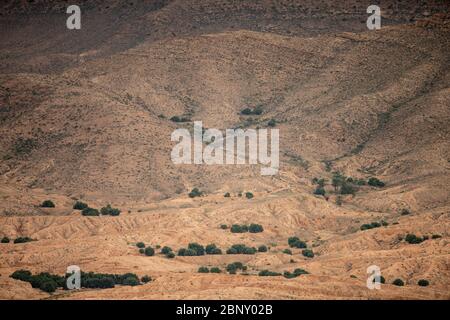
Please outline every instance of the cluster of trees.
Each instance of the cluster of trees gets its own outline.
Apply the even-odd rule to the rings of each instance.
[[[222,272],[220,268],[216,267],[211,267],[209,270],[208,267],[202,266],[203,267],[199,267],[198,272],[201,273],[220,273]]]
[[[247,247],[246,245],[242,244],[234,244],[236,245],[232,245],[226,252],[228,254],[255,254],[257,251],[257,249],[253,247]]]
[[[211,255],[218,255],[222,254],[222,250],[219,248],[214,244],[208,244],[205,249],[205,247],[197,243],[189,243],[187,248],[182,248],[178,250],[178,255],[181,256],[201,256],[206,254]]]
[[[241,110],[241,114],[244,115],[261,115],[263,112],[263,108],[260,106],[258,106],[253,109],[249,108],[244,108],[246,109]]]
[[[230,231],[233,233],[244,233],[248,232],[253,233],[259,233],[264,231],[262,225],[253,223],[249,225],[241,224],[243,225],[234,224],[231,226]]]
[[[81,272],[81,288],[98,288],[102,289],[107,288],[114,288],[115,285],[126,285],[131,286],[140,285],[141,283],[137,275],[132,273],[118,274],[105,274],[90,272],[89,273]],[[66,284],[66,280],[69,275],[61,276],[45,272],[34,275],[29,270],[16,270],[10,277],[14,279],[24,281],[30,283],[33,288],[38,288],[46,292],[51,293],[55,292],[58,288],[67,289]],[[151,281],[150,276],[144,276],[141,282],[147,282]]]
[[[109,204],[106,206],[101,208],[100,211],[94,208],[89,207],[87,204],[80,201],[78,201],[74,204],[73,209],[77,210],[81,210],[81,214],[84,216],[97,216],[102,215],[119,216],[121,212],[118,208],[114,208]]]
[[[376,228],[383,226],[387,226],[389,225],[387,221],[382,220],[381,222],[373,222],[368,224],[364,224],[360,226],[360,230],[362,230],[362,231],[371,229]]]
[[[29,237],[25,236],[26,237],[19,237],[15,239],[14,239],[13,243],[16,244],[24,243],[28,242],[35,241],[35,240]],[[0,241],[0,243],[10,243],[10,238],[6,236],[4,236]]]
[[[233,262],[235,263],[228,264],[226,268],[226,271],[231,274],[236,274],[238,270],[245,271],[247,270],[247,266],[240,262]]]
[[[202,193],[198,188],[193,188],[189,194],[187,195],[191,198],[199,197],[203,195],[203,191]]]
[[[367,182],[363,179],[355,179],[351,177],[347,177],[339,172],[333,172],[331,184],[334,188],[335,193],[343,195],[351,194],[354,195],[358,190],[358,186],[366,185],[367,184],[371,186],[378,187],[384,187],[385,183],[375,177],[369,178]],[[326,182],[325,178],[315,178],[311,181],[317,186],[314,192],[315,195],[320,195],[325,196],[326,192],[325,188]]]
[[[294,236],[288,238],[288,245],[292,248],[299,248],[304,249],[302,248],[307,248],[307,246],[306,242],[300,240],[298,237]]]
[[[409,243],[410,244],[419,244],[426,240],[430,239],[429,238],[428,236],[419,237],[414,234],[407,234],[405,237],[405,241]]]

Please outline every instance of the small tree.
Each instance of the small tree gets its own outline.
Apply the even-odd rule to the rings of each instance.
[[[193,188],[189,194],[187,195],[191,198],[199,197],[202,196],[203,193],[197,188]]]
[[[10,241],[10,239],[9,238],[5,236],[5,238],[4,236],[1,240],[1,243],[9,243]]]
[[[88,207],[88,208],[83,209],[81,214],[84,216],[99,216],[100,214],[98,210],[93,208]]]
[[[228,192],[227,191],[224,195],[224,197],[229,197],[227,198],[231,197],[230,193]]]
[[[89,206],[85,203],[80,201],[78,201],[74,204],[73,209],[76,210],[82,210],[88,207]]]
[[[395,279],[392,283],[393,285],[398,286],[404,286],[404,283],[402,279],[396,278],[398,279]]]
[[[248,227],[248,231],[251,233],[259,233],[264,231],[263,227],[261,226],[263,225],[257,224],[253,224],[253,223]]]
[[[254,196],[252,192],[246,192],[245,195],[247,199],[252,199]]]
[[[198,271],[200,273],[209,273],[209,269],[207,267],[203,266],[199,268]]]
[[[145,243],[141,242],[137,242],[136,245],[136,247],[141,248],[145,248]]]
[[[314,254],[312,250],[308,249],[304,249],[303,251],[302,249],[302,255],[308,258],[313,258],[314,256]]]
[[[423,286],[424,287],[429,285],[429,281],[424,279],[420,279],[418,282],[419,287],[420,286]]]
[[[170,259],[175,258],[175,254],[172,252],[170,252],[166,254],[166,257]]]
[[[144,252],[146,256],[153,256],[155,252],[155,251],[152,247],[149,247],[145,248]]]
[[[217,248],[218,247],[214,244],[208,244],[205,249],[206,253],[206,254],[215,255],[222,254],[222,253],[221,249]]]
[[[267,246],[263,245],[262,245],[258,247],[258,252],[267,252],[268,250]]]
[[[41,207],[46,208],[55,208],[55,204],[50,200],[46,200],[42,202]]]
[[[167,254],[171,252],[172,252],[172,248],[168,247],[169,246],[165,246],[161,249],[161,253],[163,254]]]
[[[211,273],[221,273],[221,272],[220,268],[216,267],[212,267],[210,270]]]
[[[120,215],[121,211],[120,210],[116,208],[112,208],[110,204],[109,204],[105,207],[101,208],[100,213],[103,215],[107,215],[116,216]]]
[[[205,248],[201,245],[197,243],[189,243],[187,248],[195,252],[195,255],[200,256],[205,254]]]

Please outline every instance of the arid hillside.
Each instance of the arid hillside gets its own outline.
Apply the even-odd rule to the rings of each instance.
[[[21,244],[0,243],[0,298],[118,298],[122,299],[197,298],[307,299],[342,298],[426,298],[449,299],[450,155],[450,18],[446,1],[382,1],[382,29],[371,31],[366,28],[368,2],[354,1],[168,1],[87,1],[82,2],[82,30],[66,29],[66,1],[7,1],[0,6],[0,238],[30,237],[38,241]],[[174,165],[171,160],[171,132],[178,128],[192,129],[193,121],[202,121],[205,128],[276,128],[280,130],[280,170],[276,176],[261,176],[259,165]],[[61,291],[51,295],[8,276],[17,269],[63,274],[68,266],[74,264],[89,272],[148,274],[155,280],[138,287],[123,286],[102,290]],[[176,250],[194,242],[206,245],[214,242],[224,254],[167,258],[159,253],[150,257],[140,254],[135,245],[139,240],[150,246],[169,246]],[[86,217],[72,207],[78,199],[98,209],[109,203],[121,210],[120,216]],[[199,266],[225,266],[238,260],[249,266],[245,274],[197,274]],[[379,265],[387,282],[380,291],[366,289],[366,268],[371,265]],[[271,249],[251,255],[225,254],[226,248],[241,243],[254,248],[265,244]],[[310,273],[293,279],[257,276],[262,269],[280,273],[302,267]],[[263,233],[233,233],[219,226],[258,223],[265,228]],[[315,254],[313,258],[304,257],[300,248],[289,249],[288,238],[294,236],[300,237]],[[423,237],[419,244],[404,241],[408,233]],[[187,197],[192,188],[199,188],[204,194],[196,199]],[[384,221],[383,225],[366,231],[361,225]],[[39,205],[49,198],[57,207],[44,209]],[[407,283],[401,288],[391,284],[398,277]],[[416,285],[421,278],[431,283],[427,288]],[[258,114],[245,115],[245,108],[261,110]],[[332,182],[343,175],[347,179],[334,187]],[[366,184],[374,176],[385,184]],[[321,196],[319,179],[325,179]],[[185,118],[183,122],[173,121],[174,117]]]

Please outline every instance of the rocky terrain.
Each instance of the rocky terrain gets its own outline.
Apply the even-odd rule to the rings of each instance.
[[[38,241],[0,244],[0,299],[434,299],[450,299],[450,228],[450,129],[450,48],[448,3],[444,1],[381,1],[382,29],[370,32],[366,26],[368,1],[280,1],[82,1],[82,30],[66,29],[66,1],[13,1],[1,3],[0,8],[0,238],[30,237]],[[280,131],[280,169],[277,176],[261,176],[259,165],[174,165],[170,159],[172,130],[182,127],[190,129],[197,119],[207,128],[265,128],[272,119]],[[58,290],[51,295],[9,276],[19,269],[63,275],[69,265],[79,265],[83,271],[103,273],[133,273],[151,276],[152,281],[138,286],[119,286],[109,289]],[[177,256],[171,260],[158,252],[153,257],[140,254],[135,244],[141,241],[154,248],[168,246],[176,251],[194,242],[204,245],[214,243],[223,250],[223,255]],[[78,199],[97,209],[109,203],[121,210],[120,216],[84,216],[72,207]],[[367,266],[378,265],[386,282],[379,291],[366,288]],[[292,254],[285,253],[289,237],[298,236],[315,253],[313,258],[304,257],[300,248],[290,248]],[[241,243],[251,247],[267,246],[270,250],[253,254],[224,254],[230,246]],[[350,179],[354,191],[343,195],[331,184],[338,171]],[[300,267],[310,273],[291,279],[282,276],[264,277],[257,275],[262,269],[283,273]],[[265,228],[262,233],[231,233],[230,225],[258,223]],[[249,268],[237,274],[226,274],[225,267],[238,260]],[[197,273],[200,266],[221,267],[222,274]],[[382,180],[384,187],[355,183],[373,177]],[[325,178],[325,196],[314,194],[319,178]],[[407,234],[429,237],[416,244],[404,240]],[[262,114],[249,116],[241,113],[244,108],[261,108]],[[383,221],[388,224],[362,231],[361,225]],[[204,195],[192,199],[187,194],[198,187]],[[41,203],[50,198],[56,208],[42,208]],[[170,121],[175,116],[188,118],[187,123]],[[406,283],[402,287],[391,284],[398,277]],[[417,286],[420,278],[430,281],[427,287]]]

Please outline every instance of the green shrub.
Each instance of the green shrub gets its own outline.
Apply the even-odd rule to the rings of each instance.
[[[232,245],[226,252],[228,254],[255,254],[257,250],[255,249],[257,248],[248,247],[243,244],[234,244],[236,245]]]
[[[54,281],[50,280],[47,281],[43,282],[42,282],[39,287],[39,289],[48,293],[52,293],[56,291],[57,287],[57,285]]]
[[[145,243],[141,242],[137,242],[136,245],[136,247],[141,248],[145,248]]]
[[[132,286],[136,286],[140,284],[139,279],[135,277],[129,277],[125,278],[122,282],[122,285]]]
[[[249,192],[246,192],[245,195],[247,199],[252,199],[254,197],[253,193]]]
[[[252,247],[247,247],[245,248],[244,249],[243,254],[255,254],[257,252],[256,248]]]
[[[293,243],[298,242],[296,241],[300,241],[300,239],[298,237],[294,236],[293,237],[289,237],[288,239],[288,243],[290,247],[293,247]]]
[[[147,283],[151,281],[152,280],[150,276],[146,275],[145,275],[141,278],[141,282],[143,283]]]
[[[318,195],[325,196],[325,192],[326,193],[324,188],[319,186],[319,187],[316,188],[314,192],[315,195]]]
[[[281,274],[281,273],[269,271],[270,270],[263,270],[258,273],[258,276],[280,276]]]
[[[163,254],[167,254],[171,252],[172,252],[172,248],[168,247],[169,246],[165,246],[161,249],[161,253]]]
[[[243,233],[248,232],[248,227],[247,225],[243,225],[233,224],[230,229],[231,232],[234,233]]]
[[[107,215],[116,216],[120,215],[121,211],[120,210],[116,208],[112,208],[110,204],[109,204],[105,207],[101,208],[100,213],[103,215]]]
[[[312,250],[308,249],[304,249],[303,251],[302,249],[302,255],[309,258],[313,258],[314,256],[314,254]]]
[[[284,249],[282,252],[285,254],[292,255],[292,251],[289,249]]]
[[[55,204],[50,200],[46,200],[42,202],[41,207],[46,208],[54,208],[55,206]]]
[[[9,243],[10,241],[10,239],[9,238],[5,236],[5,237],[2,238],[0,242],[3,243]]]
[[[244,115],[251,115],[253,113],[252,109],[248,108],[244,108],[246,109],[241,110],[241,114]]]
[[[190,120],[190,119],[186,117],[174,116],[169,119],[173,122],[179,123],[180,122],[189,122]]]
[[[193,188],[189,194],[187,195],[191,198],[199,197],[202,196],[203,193],[197,188]]]
[[[145,254],[145,249],[143,248],[139,248],[139,253],[141,254]]]
[[[416,236],[417,235],[411,234],[407,234],[405,237],[405,241],[409,243],[410,244],[419,244],[424,241],[424,239]]]
[[[213,255],[218,255],[222,254],[222,253],[221,249],[217,248],[218,247],[214,244],[208,244],[205,249],[206,253],[206,254]]]
[[[151,247],[146,247],[144,251],[144,254],[147,256],[154,256],[155,252],[155,250]]]
[[[241,270],[243,271],[247,270],[247,267],[240,262],[233,262],[235,263],[228,264],[226,268],[227,272],[229,272],[231,274],[235,274],[237,270]]]
[[[341,184],[340,193],[344,195],[350,194],[354,195],[355,194],[357,190],[352,184],[345,182]]]
[[[266,252],[268,251],[267,246],[263,245],[262,245],[258,247],[258,252]]]
[[[99,216],[100,214],[98,210],[93,208],[88,207],[88,208],[83,209],[82,211],[82,215],[85,216]]]
[[[224,230],[228,229],[228,226],[226,224],[222,224],[221,223],[220,228]]]
[[[442,236],[438,234],[433,234],[432,237],[432,239],[437,239],[442,238]]]
[[[370,177],[368,181],[368,185],[376,187],[384,187],[385,185],[385,183],[380,180],[379,179],[375,177]]]
[[[407,209],[405,208],[401,210],[401,214],[402,216],[407,215],[409,215],[411,212]]]
[[[200,273],[209,273],[209,269],[206,267],[203,266],[199,268],[198,271]]]
[[[396,279],[392,282],[393,285],[398,286],[404,286],[404,284],[403,280],[402,280],[398,278]]]
[[[424,287],[429,285],[429,281],[424,279],[420,279],[418,282],[419,287],[420,286],[423,286]]]
[[[184,248],[180,248],[178,251],[178,256],[196,256],[196,251],[189,249]]]
[[[75,201],[77,202],[73,205],[73,209],[78,210],[82,210],[88,207],[89,206],[85,203],[80,201]]]
[[[31,272],[27,270],[22,269],[14,272],[10,275],[10,277],[16,280],[20,280],[22,281],[29,282],[32,276],[32,274]]]
[[[170,259],[175,258],[175,254],[172,252],[170,252],[166,254],[166,257]]]
[[[272,119],[268,121],[268,126],[273,127],[275,127],[277,123],[275,119]]]
[[[227,191],[224,195],[224,197],[231,197],[230,193],[228,192]]]
[[[306,242],[299,240],[295,242],[290,245],[293,248],[307,248],[307,246]]]
[[[29,237],[19,237],[14,240],[14,244],[24,243],[33,241],[33,239]]]
[[[210,270],[210,273],[221,273],[221,272],[220,268],[216,267],[212,267]]]
[[[261,226],[263,225],[255,224],[252,223],[248,228],[248,231],[251,233],[259,233],[264,231],[263,227]]]
[[[205,248],[201,245],[197,243],[189,243],[187,248],[194,251],[196,256],[200,256],[205,254]]]
[[[306,270],[298,268],[292,272],[286,271],[283,273],[284,277],[289,279],[298,277],[299,276],[305,274],[310,274]]]

